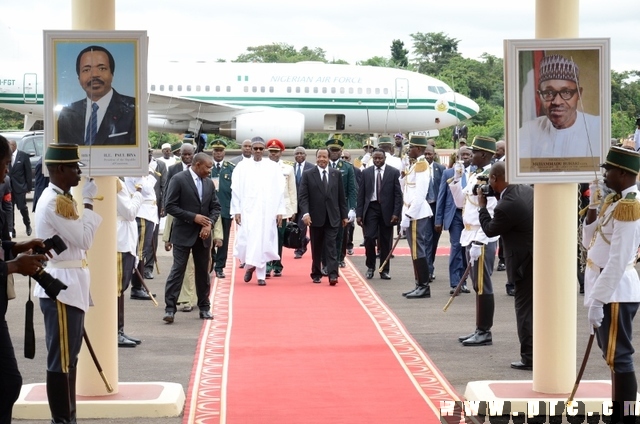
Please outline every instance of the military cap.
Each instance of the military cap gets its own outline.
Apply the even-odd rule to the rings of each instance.
[[[378,145],[393,144],[395,144],[394,143],[390,136],[380,136],[378,140]]]
[[[343,148],[344,146],[344,142],[340,139],[335,138],[331,138],[325,142],[326,147],[331,148],[337,148],[335,147]]]
[[[573,61],[555,53],[554,55],[545,56],[540,63],[540,72],[539,83],[549,80],[565,80],[572,81],[578,84],[578,67]]]
[[[171,151],[174,152],[179,151],[183,144],[182,141],[177,141],[170,145]]]
[[[225,149],[227,145],[227,144],[224,140],[220,139],[216,139],[211,142],[210,147],[214,149],[219,148]]]
[[[422,136],[417,135],[410,137],[409,144],[411,146],[419,146],[426,147],[427,145],[427,140],[428,140],[426,136]]]
[[[489,152],[495,155],[496,149],[496,141],[493,137],[479,136],[475,136],[470,146],[472,150],[480,150]]]
[[[284,145],[280,140],[276,139],[270,139],[266,144],[267,151],[268,150],[282,151],[286,150]]]
[[[623,147],[612,146],[609,151],[604,162],[600,166],[606,169],[613,167],[619,168],[637,175],[640,170],[640,153]]]
[[[48,145],[45,154],[44,161],[45,165],[66,164],[77,163],[81,166],[85,166],[80,160],[78,145],[76,144],[53,143]]]
[[[363,149],[365,147],[375,147],[371,138],[369,137],[364,141],[363,145]]]

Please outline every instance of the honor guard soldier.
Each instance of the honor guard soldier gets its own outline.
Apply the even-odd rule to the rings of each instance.
[[[365,140],[363,146],[364,154],[355,159],[353,164],[355,168],[363,170],[368,166],[373,163],[371,155],[375,147],[371,138],[370,137]]]
[[[297,196],[296,181],[294,171],[294,162],[281,160],[282,153],[285,149],[284,143],[277,139],[271,139],[266,143],[266,147],[269,152],[269,158],[280,166],[285,181],[284,192],[284,196],[286,212],[278,228],[278,254],[280,259],[270,261],[267,265],[266,278],[270,278],[272,271],[274,277],[278,277],[282,276],[283,265],[282,264],[282,249],[284,241],[284,234],[286,225],[288,220],[295,220],[295,216],[298,207]]]
[[[454,174],[453,179],[449,184],[452,196],[457,207],[462,209],[462,215],[464,228],[461,234],[460,243],[465,249],[471,268],[470,274],[476,294],[476,332],[457,338],[465,346],[480,346],[493,344],[491,331],[495,306],[491,275],[493,271],[498,237],[487,237],[480,226],[478,197],[475,191],[479,184],[488,184],[489,171],[491,167],[491,161],[496,149],[496,140],[490,137],[476,136],[471,144],[472,156],[471,163],[477,167],[475,172],[468,177],[464,189],[461,182],[464,172],[464,165],[458,161],[454,166]],[[492,218],[497,201],[495,197],[488,197],[486,208]]]
[[[228,254],[229,238],[232,219],[230,214],[231,192],[231,185],[232,173],[236,165],[228,161],[224,160],[225,156],[226,142],[220,139],[216,139],[211,144],[213,160],[213,167],[211,173],[211,179],[213,180],[216,190],[216,194],[221,207],[220,219],[223,233],[221,246],[215,244],[212,250],[212,264],[217,278],[225,278],[224,268],[227,260]]]
[[[584,303],[588,308],[588,317],[593,335],[594,328],[598,344],[611,371],[612,405],[611,423],[635,424],[634,407],[637,394],[637,382],[633,364],[632,323],[640,303],[640,281],[635,266],[640,238],[640,202],[636,179],[640,169],[640,153],[614,146],[610,148],[605,162],[600,166],[605,168],[604,182],[613,192],[607,196],[602,204],[599,198],[601,190],[595,182],[590,188],[591,197],[583,232],[582,244],[588,249],[585,277],[585,290]]]
[[[385,151],[385,164],[393,167],[397,169],[402,172],[404,168],[403,164],[402,159],[393,155],[394,143],[390,136],[381,136],[378,141],[378,147]]]
[[[329,167],[340,170],[341,174],[348,212],[348,218],[349,222],[354,222],[356,217],[355,211],[357,198],[357,189],[354,169],[353,165],[346,161],[341,159],[342,151],[345,143],[340,139],[336,138],[331,138],[325,142],[329,152]],[[338,234],[336,239],[337,255],[340,268],[346,267],[345,257],[342,253],[343,238],[346,233],[341,225],[338,230]]]
[[[401,217],[401,227],[406,233],[407,240],[411,251],[415,280],[415,288],[402,294],[409,299],[430,297],[430,277],[428,263],[427,232],[428,218],[434,214],[427,201],[427,197],[430,183],[430,167],[424,155],[428,140],[423,136],[413,136],[409,142],[409,149],[407,154],[410,162],[409,166],[401,174],[400,183],[403,194],[403,205]]]
[[[68,286],[54,298],[50,297],[40,285],[35,285],[34,294],[39,300],[44,319],[47,360],[46,392],[53,423],[76,423],[76,381],[77,363],[84,332],[84,316],[90,305],[90,275],[85,252],[90,248],[102,218],[93,211],[93,201],[97,193],[97,187],[93,180],[86,181],[82,189],[84,207],[82,218],[78,216],[76,204],[69,191],[80,182],[81,164],[77,145],[51,143],[46,150],[44,160],[51,181],[40,197],[35,214],[35,228],[38,238],[46,240],[58,235],[68,248],[57,255],[52,251],[53,257],[48,261],[45,272]]]

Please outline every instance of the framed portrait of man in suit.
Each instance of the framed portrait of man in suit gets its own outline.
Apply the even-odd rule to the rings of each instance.
[[[600,174],[599,166],[606,153],[610,130],[610,58],[609,39],[535,39],[531,40],[505,40],[505,106],[507,143],[507,172],[510,183],[538,183],[583,182],[594,178],[594,173]]]
[[[86,172],[93,176],[109,175],[130,176],[145,174],[148,164],[147,106],[146,97],[147,37],[145,31],[44,31],[45,53],[45,148],[51,142],[76,144],[80,146],[81,160],[86,164]]]

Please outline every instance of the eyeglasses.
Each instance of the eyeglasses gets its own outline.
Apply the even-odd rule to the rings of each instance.
[[[262,151],[266,148],[262,147],[253,147],[253,149],[252,147],[253,151]]]
[[[538,90],[539,97],[545,101],[551,101],[555,99],[557,95],[560,95],[561,99],[565,100],[570,100],[576,93],[579,89],[565,89],[560,91],[552,90],[543,90],[545,91]]]

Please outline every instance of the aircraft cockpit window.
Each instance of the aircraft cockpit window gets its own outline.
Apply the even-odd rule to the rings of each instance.
[[[446,89],[444,87],[440,86],[437,87],[439,94],[442,94],[446,92]]]
[[[428,86],[428,91],[431,92],[436,93],[434,94],[439,94],[437,88],[434,86]]]
[[[160,91],[164,91],[164,85],[160,85],[159,88]]]
[[[186,91],[191,91],[191,85],[187,85],[186,87]]]
[[[182,91],[182,85],[177,85],[177,91]]]

